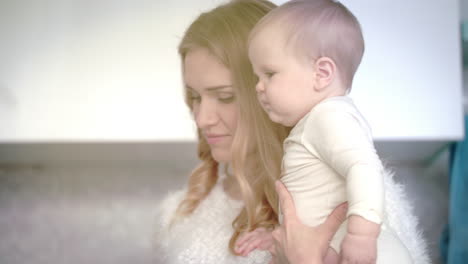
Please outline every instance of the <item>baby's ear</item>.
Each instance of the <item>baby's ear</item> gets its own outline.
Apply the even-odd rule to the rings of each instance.
[[[315,89],[318,91],[322,91],[330,85],[336,76],[337,72],[336,73],[337,70],[336,65],[332,59],[327,57],[322,57],[318,59],[317,59],[314,64],[316,80],[315,81]]]

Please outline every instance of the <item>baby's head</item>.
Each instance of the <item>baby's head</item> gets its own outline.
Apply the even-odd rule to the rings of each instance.
[[[252,30],[249,39],[249,56],[255,71],[259,78],[257,89],[260,101],[272,120],[287,126],[292,126],[318,103],[327,97],[344,94],[351,88],[354,75],[361,61],[364,50],[364,42],[360,25],[355,16],[345,7],[341,3],[330,0],[293,0],[276,8],[266,15]],[[280,92],[279,99],[288,103],[281,110],[281,102],[276,102],[274,98],[268,98],[267,92]]]
[[[276,8],[266,15],[254,28],[250,34],[249,44],[259,35],[268,31],[272,30],[277,37],[276,39],[282,42],[268,43],[270,45],[280,45],[292,55],[296,56],[301,60],[315,60],[321,57],[327,57],[333,60],[336,65],[343,83],[346,88],[350,88],[355,73],[361,61],[364,50],[364,42],[360,24],[355,16],[342,4],[336,1],[330,0],[292,0]]]

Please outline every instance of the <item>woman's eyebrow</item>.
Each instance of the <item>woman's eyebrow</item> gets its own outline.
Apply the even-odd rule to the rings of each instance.
[[[204,88],[203,89],[203,90],[210,91],[214,91],[226,88],[232,88],[232,84],[228,84],[226,85],[221,85],[211,86]],[[191,87],[186,85],[186,89],[193,91],[197,92],[196,91],[196,90]]]
[[[232,88],[232,85],[230,84],[228,85],[223,85],[208,87],[204,89],[210,91],[211,91],[227,88]]]

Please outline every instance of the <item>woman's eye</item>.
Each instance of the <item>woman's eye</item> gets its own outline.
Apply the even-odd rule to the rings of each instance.
[[[234,101],[235,97],[234,95],[229,93],[230,94],[221,94],[218,96],[218,100],[222,102],[223,103],[230,103]]]
[[[197,95],[189,95],[190,100],[194,101],[195,102],[199,102],[201,99],[201,97]]]

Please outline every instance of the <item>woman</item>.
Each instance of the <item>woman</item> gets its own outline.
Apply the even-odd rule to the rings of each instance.
[[[190,175],[186,189],[170,195],[161,203],[155,240],[157,244],[158,256],[162,263],[268,263],[271,257],[267,249],[272,248],[272,244],[261,244],[253,251],[245,257],[236,255],[235,243],[241,235],[259,228],[270,230],[277,225],[278,199],[275,189],[275,181],[279,178],[282,155],[282,143],[289,131],[285,127],[272,123],[260,107],[256,98],[255,85],[257,81],[247,56],[247,38],[250,31],[257,22],[276,5],[267,1],[237,0],[220,6],[199,16],[188,28],[179,46],[179,52],[182,62],[182,70],[185,87],[186,102],[192,112],[198,128],[198,153],[201,163]]]
[[[257,102],[255,89],[256,79],[247,56],[247,38],[250,31],[259,19],[276,6],[268,1],[246,1],[232,1],[200,16],[188,28],[179,46],[187,104],[191,109],[198,128],[198,155],[201,161],[200,166],[193,171],[189,179],[186,191],[168,197],[162,204],[162,232],[158,233],[156,238],[164,252],[160,254],[169,258],[164,262],[198,263],[267,263],[271,255],[266,251],[255,251],[247,257],[234,256],[234,244],[240,234],[258,228],[273,229],[277,223],[277,206],[278,202],[274,182],[279,177],[282,154],[282,142],[288,133],[287,129],[270,121]]]

